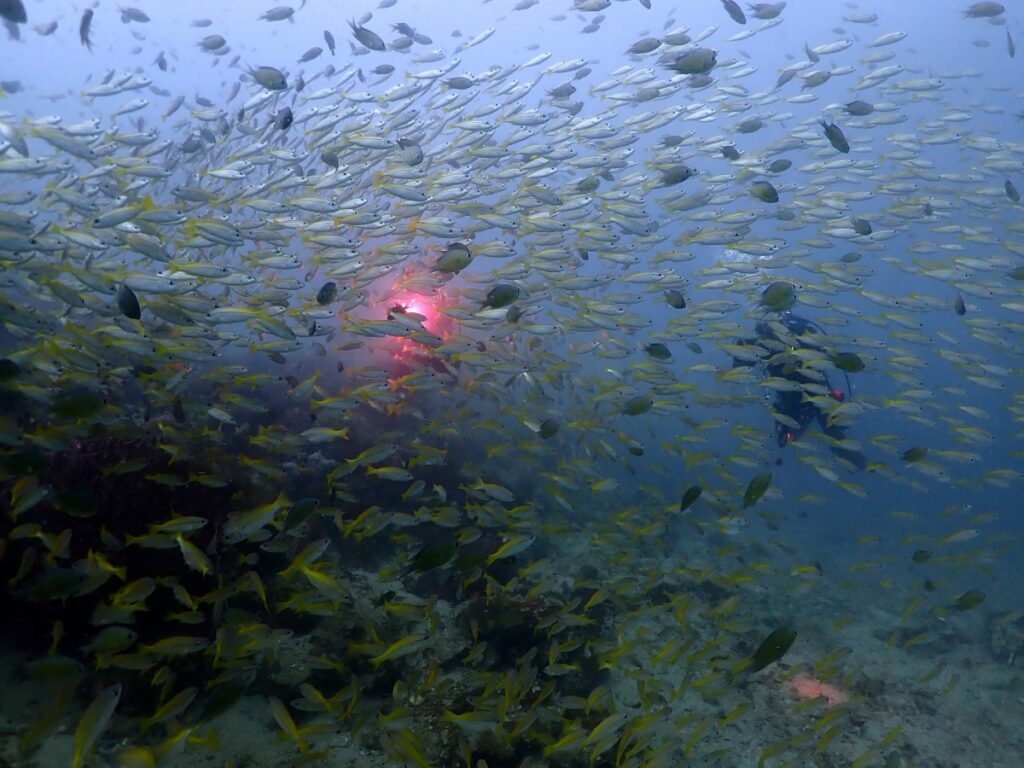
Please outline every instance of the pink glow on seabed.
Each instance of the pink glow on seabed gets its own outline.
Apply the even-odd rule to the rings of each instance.
[[[806,700],[824,697],[827,701],[828,708],[836,707],[849,701],[849,695],[838,687],[821,681],[809,675],[799,675],[787,681],[787,686],[800,698]]]

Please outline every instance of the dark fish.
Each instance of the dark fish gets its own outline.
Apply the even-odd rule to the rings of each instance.
[[[917,446],[909,449],[903,452],[902,457],[905,462],[912,463],[921,460],[927,455],[928,449],[924,447]]]
[[[94,13],[93,9],[89,8],[84,11],[81,19],[79,29],[80,39],[81,43],[91,52],[92,43],[90,37],[91,25]]]
[[[787,4],[785,0],[775,3],[762,3],[748,4],[748,7],[755,18],[766,20],[775,18],[781,14]]]
[[[384,51],[386,48],[384,41],[375,33],[359,24],[354,21],[349,21],[350,27],[354,38],[367,48],[376,51]]]
[[[258,66],[248,72],[258,84],[271,91],[278,91],[287,89],[287,81],[283,73],[275,67],[267,66]]]
[[[675,289],[669,289],[665,291],[664,296],[667,303],[672,307],[676,309],[684,309],[686,306],[685,298],[681,292]]]
[[[723,7],[732,19],[739,24],[746,24],[747,19],[743,11],[735,0],[721,0]]]
[[[851,217],[851,226],[857,234],[863,236],[870,235],[873,231],[871,224],[866,220],[855,217]]]
[[[335,282],[326,282],[317,293],[316,299],[319,305],[327,305],[334,301],[337,295],[337,287]]]
[[[69,390],[61,393],[54,398],[51,409],[54,415],[59,418],[73,420],[87,417],[99,411],[105,405],[105,400],[101,394],[92,390],[82,388]]]
[[[121,17],[121,21],[126,24],[131,22],[146,23],[150,21],[150,17],[140,9],[129,7],[129,8],[120,8]]]
[[[643,395],[639,395],[632,398],[625,403],[622,412],[623,414],[632,416],[641,415],[650,411],[653,406],[653,401],[648,397]]]
[[[971,609],[984,602],[987,596],[986,593],[979,590],[969,590],[956,598],[950,607],[957,611],[963,612]]]
[[[517,300],[520,294],[520,289],[516,286],[509,284],[498,284],[491,288],[488,292],[482,306],[484,307],[497,308],[507,307]]]
[[[866,367],[864,362],[857,354],[848,352],[839,352],[832,359],[833,364],[840,370],[849,373],[853,373],[863,371]]]
[[[180,395],[175,395],[172,401],[172,415],[177,423],[184,423],[186,420],[186,413]]]
[[[27,23],[27,16],[25,8],[21,0],[0,0],[0,17],[15,24],[23,23]]]
[[[698,485],[692,485],[684,493],[681,499],[679,510],[681,512],[685,511],[697,501],[702,494],[702,487]]]
[[[789,169],[792,165],[792,161],[783,158],[774,161],[769,165],[767,170],[771,173],[776,174],[781,173]]]
[[[683,164],[679,164],[670,166],[662,171],[660,182],[660,186],[673,186],[689,179],[694,175],[694,170]]]
[[[455,537],[451,537],[438,540],[424,546],[412,559],[412,569],[419,573],[424,573],[435,568],[442,566],[449,562],[455,554],[457,543]]]
[[[858,100],[847,102],[844,106],[845,111],[849,114],[855,116],[866,116],[872,114],[874,111],[874,106],[866,101]]]
[[[335,55],[335,40],[333,34],[328,30],[324,30],[323,35],[325,41],[332,56]]]
[[[926,550],[918,550],[913,553],[912,557],[912,561],[917,564],[922,564],[928,561],[931,557],[932,553]]]
[[[246,672],[228,680],[212,690],[200,708],[198,719],[201,723],[209,723],[230,709],[240,699],[255,678],[255,672]]]
[[[850,149],[849,143],[840,127],[834,123],[827,122],[821,119],[820,123],[824,129],[825,135],[835,149],[842,153],[849,153]]]
[[[756,117],[754,118],[750,118],[743,121],[737,126],[737,131],[742,134],[748,134],[753,133],[761,129],[764,125],[763,121]]]
[[[538,433],[542,439],[548,439],[554,436],[558,431],[560,426],[558,421],[554,419],[548,418],[541,423]]]
[[[283,532],[295,529],[308,519],[319,508],[320,504],[319,499],[307,497],[295,502],[290,508],[285,518]]]
[[[705,74],[714,68],[717,61],[717,52],[711,49],[703,48],[697,48],[674,57],[676,58],[667,66],[680,74],[693,75]]]
[[[750,659],[750,663],[747,672],[755,673],[780,660],[788,651],[797,637],[797,633],[792,629],[784,627],[772,632],[759,646]]]
[[[21,367],[15,362],[7,358],[2,358],[0,361],[0,382],[7,381],[16,376],[22,371]]]
[[[1021,198],[1019,192],[1010,180],[1006,180],[1004,184],[1005,193],[1010,200],[1014,202],[1019,202]]]
[[[744,493],[743,500],[743,508],[746,508],[756,503],[764,494],[768,489],[772,481],[773,475],[770,471],[756,475],[749,483]]]
[[[761,201],[769,203],[777,203],[780,199],[777,191],[772,184],[766,181],[756,181],[751,186],[751,193]]]
[[[277,111],[273,119],[275,128],[282,130],[286,130],[293,122],[293,114],[291,109],[287,106]]]
[[[659,360],[668,360],[672,358],[671,351],[664,344],[656,342],[646,345],[645,350],[651,358]]]
[[[315,46],[309,49],[298,59],[298,63],[305,63],[314,60],[322,54],[322,48]]]
[[[985,1],[983,2],[976,2],[969,7],[964,11],[964,15],[969,18],[992,18],[1000,15],[1005,12],[1005,7],[997,2]]]
[[[955,313],[959,316],[965,316],[967,309],[964,301],[962,295],[958,292],[953,305]]]
[[[125,316],[137,320],[141,318],[141,307],[135,294],[129,286],[122,284],[119,288],[116,295],[116,300],[118,307]]]
[[[778,311],[784,311],[790,309],[795,304],[796,298],[796,287],[791,283],[780,281],[768,286],[762,294],[761,300],[761,304],[769,310]]]
[[[474,83],[474,80],[468,77],[462,76],[456,76],[442,81],[445,86],[451,89],[458,90],[466,90],[473,87]]]

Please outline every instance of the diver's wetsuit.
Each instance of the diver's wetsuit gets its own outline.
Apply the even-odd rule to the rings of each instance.
[[[775,421],[775,432],[778,445],[782,447],[802,436],[812,421],[817,420],[823,433],[836,440],[845,439],[845,427],[829,423],[828,415],[812,402],[804,398],[804,393],[799,391],[781,391],[776,393],[774,404],[775,410],[793,420],[799,426],[795,427]],[[800,365],[784,360],[766,366],[767,376],[785,379],[804,384],[821,382],[802,373]],[[819,332],[811,321],[787,312],[781,315],[778,320],[792,336],[798,337]],[[755,328],[756,338],[742,340],[740,344],[750,344],[762,346],[765,340],[781,341],[767,321],[760,321]],[[832,452],[862,470],[867,466],[864,456],[858,452],[832,446]],[[824,381],[832,397],[840,401],[845,398],[845,393],[832,386],[826,375]],[[753,362],[734,359],[734,366],[754,366]]]

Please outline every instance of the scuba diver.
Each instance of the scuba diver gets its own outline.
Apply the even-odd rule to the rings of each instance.
[[[846,399],[851,389],[849,378],[845,371],[846,392],[834,386],[824,371],[804,367],[800,356],[785,352],[800,349],[817,349],[821,347],[812,338],[818,335],[825,337],[824,331],[816,324],[789,311],[782,311],[777,320],[762,320],[757,323],[754,338],[737,340],[739,346],[752,345],[761,348],[749,357],[733,357],[733,367],[753,367],[765,360],[767,376],[791,381],[801,385],[791,390],[776,391],[773,407],[776,415],[775,434],[777,445],[781,448],[800,438],[813,421],[817,421],[822,432],[836,441],[844,440],[846,427],[831,422],[829,410],[823,410],[807,392],[818,387],[824,395],[840,403]],[[866,466],[865,457],[860,452],[832,445],[831,449],[834,454],[863,471]]]

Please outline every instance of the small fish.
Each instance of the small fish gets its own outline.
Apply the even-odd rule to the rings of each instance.
[[[146,13],[139,9],[131,7],[126,8],[120,8],[121,17],[121,21],[126,24],[131,22],[144,23],[148,23],[151,19]]]
[[[622,410],[623,414],[632,416],[641,415],[650,411],[653,406],[653,402],[648,396],[640,395],[632,398],[625,403]]]
[[[363,26],[353,21],[349,22],[352,33],[356,40],[370,50],[378,51],[382,51],[386,50],[386,46],[383,40],[380,36]]]
[[[672,356],[671,352],[665,344],[655,342],[645,346],[644,349],[651,358],[658,360],[670,360]]]
[[[927,456],[928,448],[919,446],[908,449],[901,454],[904,461],[911,463],[921,460]]]
[[[82,15],[79,27],[80,42],[91,52],[92,44],[90,36],[91,28],[94,12],[92,8],[87,8]]]
[[[955,313],[959,316],[963,316],[967,313],[967,308],[962,295],[958,292],[954,300],[953,306]]]
[[[843,132],[839,126],[833,122],[828,122],[822,119],[820,123],[824,130],[826,137],[834,148],[841,153],[849,153],[850,147],[848,142]]]
[[[1004,185],[1006,196],[1013,202],[1019,202],[1021,198],[1019,192],[1010,180],[1005,180]]]
[[[755,673],[780,660],[788,651],[797,637],[797,633],[790,628],[782,627],[769,634],[756,650],[750,658],[750,663],[746,670],[750,673]]]
[[[27,19],[26,10],[21,0],[0,0],[0,17],[14,24],[26,23]]]
[[[768,286],[761,295],[761,304],[768,309],[774,311],[784,311],[792,308],[796,301],[796,287],[791,283],[779,281]]]
[[[260,17],[261,20],[271,21],[272,22],[292,19],[295,12],[295,10],[289,6],[277,6],[263,13]]]
[[[838,369],[848,373],[851,373],[863,371],[866,367],[863,361],[857,354],[848,352],[841,352],[836,354],[832,358],[832,362]]]
[[[470,249],[464,243],[456,242],[449,245],[444,252],[433,265],[435,270],[446,273],[456,274],[469,265],[472,259],[472,255]]]
[[[455,537],[443,538],[426,545],[420,549],[412,559],[412,569],[419,573],[423,573],[442,566],[449,562],[455,554],[457,543]]]
[[[333,34],[328,30],[324,30],[323,35],[325,41],[332,56],[335,55],[335,40]]]
[[[844,108],[847,113],[854,116],[866,116],[872,114],[875,109],[873,105],[868,102],[861,100],[855,100],[845,104]]]
[[[497,284],[489,290],[482,305],[484,308],[501,308],[509,306],[519,298],[520,290],[518,286],[507,284]]]
[[[665,291],[664,296],[667,303],[672,307],[676,309],[682,309],[686,308],[686,303],[685,298],[681,292],[675,289],[670,289]]]
[[[747,20],[743,11],[735,0],[721,0],[723,7],[730,17],[738,24],[745,25]]]
[[[539,426],[538,433],[542,439],[548,440],[555,435],[559,430],[560,426],[558,421],[549,417],[543,421]]]
[[[717,52],[711,49],[699,47],[679,55],[669,64],[669,68],[681,74],[692,75],[699,75],[706,74],[712,70],[717,62]]]
[[[283,73],[279,70],[273,67],[267,66],[260,66],[253,69],[249,73],[258,84],[271,91],[280,91],[287,89],[287,82]]]
[[[1001,3],[988,1],[982,2],[975,2],[964,11],[964,15],[969,18],[991,18],[1002,15],[1005,11],[1005,7]]]
[[[321,287],[316,296],[317,303],[323,306],[332,303],[337,296],[337,287],[336,282],[328,281]]]
[[[777,203],[779,200],[778,192],[772,184],[766,181],[757,181],[752,184],[750,190],[752,195],[764,202],[771,203]]]
[[[749,507],[756,503],[764,494],[768,490],[774,475],[770,472],[757,474],[749,483],[743,495],[743,508]]]
[[[116,300],[118,307],[125,316],[137,320],[141,318],[141,307],[135,294],[131,288],[125,284],[121,284],[116,295]]]
[[[273,119],[274,127],[283,131],[288,129],[292,124],[294,119],[292,111],[289,107],[285,106],[277,111]]]
[[[851,217],[851,226],[858,235],[865,236],[870,235],[873,231],[871,224],[867,220],[855,217]]]
[[[683,512],[695,503],[699,499],[702,494],[702,487],[698,485],[691,485],[684,493],[680,501],[679,512]]]
[[[987,596],[985,592],[978,590],[969,590],[956,598],[950,606],[954,610],[961,612],[969,610],[979,605],[984,602]]]
[[[74,739],[74,749],[71,762],[71,768],[82,768],[89,752],[96,741],[106,728],[118,704],[122,691],[122,687],[119,683],[105,689],[97,696],[86,710],[76,729]]]

